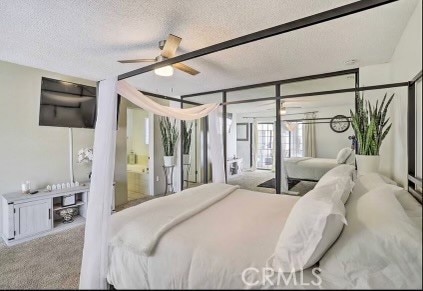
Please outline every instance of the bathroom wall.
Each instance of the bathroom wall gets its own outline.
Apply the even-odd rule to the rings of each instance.
[[[148,167],[149,145],[149,139],[146,135],[150,133],[146,129],[146,124],[150,114],[146,111],[141,109],[128,109],[127,142],[127,153],[133,152],[137,155],[136,162],[138,164],[143,165],[147,168]]]

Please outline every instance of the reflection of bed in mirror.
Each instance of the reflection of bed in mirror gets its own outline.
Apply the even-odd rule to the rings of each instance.
[[[287,158],[284,159],[284,163],[286,170],[288,178],[292,179],[318,181],[326,173],[330,170],[342,164],[347,164],[354,165],[355,159],[355,154],[351,153],[345,161],[341,161],[337,158],[333,159],[325,158],[299,157]]]
[[[317,181],[327,172],[331,169],[339,165],[336,159],[319,158],[303,157],[295,157],[293,158],[286,158],[284,161],[286,168],[287,174],[290,179],[306,180],[310,180]]]

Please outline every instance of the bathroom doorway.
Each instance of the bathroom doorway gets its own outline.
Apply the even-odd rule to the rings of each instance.
[[[150,152],[152,139],[151,137],[150,126],[151,118],[148,112],[140,108],[127,108],[127,174],[128,196],[128,201],[147,198],[151,195],[150,190],[150,173],[151,169],[150,160]]]

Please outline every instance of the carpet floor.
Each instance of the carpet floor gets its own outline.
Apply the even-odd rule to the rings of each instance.
[[[78,289],[84,237],[84,226],[79,226],[72,229],[40,238],[13,246],[7,247],[2,240],[0,243],[0,290],[7,289],[50,289],[54,290],[61,289]],[[139,199],[133,200],[116,208],[116,212],[122,210],[152,199],[156,197],[147,196]]]
[[[84,226],[79,226],[70,230],[50,235],[14,246],[8,247],[2,242],[0,245],[0,289],[78,289],[84,234]]]

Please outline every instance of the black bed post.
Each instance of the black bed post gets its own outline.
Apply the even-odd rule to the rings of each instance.
[[[227,171],[227,139],[227,105],[225,104],[227,101],[227,93],[228,92],[224,91],[222,93],[222,103],[224,104],[222,110],[223,120],[222,124],[223,128],[222,127],[223,143],[224,165],[225,181],[226,183],[227,181],[228,176]]]
[[[208,116],[204,117],[203,118],[203,125],[202,123],[203,131],[203,164],[203,183],[206,184],[209,182],[209,176],[208,172],[209,168],[208,159],[208,130],[209,132],[208,124],[208,120],[209,120]]]
[[[360,88],[359,71],[359,69],[357,69],[357,71],[355,73],[355,87],[356,89]],[[355,114],[358,110],[358,98],[360,97],[360,93],[361,92],[357,91],[355,93]],[[358,143],[356,138],[355,140],[355,151],[357,155],[358,153]],[[357,166],[356,164],[356,168],[357,170]]]
[[[422,187],[422,181],[421,177],[416,177],[416,83],[422,79],[422,70],[408,83],[408,98],[407,121],[407,158],[408,165],[407,186],[408,192],[412,194],[421,204],[422,202],[422,193],[417,189]]]
[[[276,112],[275,133],[276,131],[275,138],[275,152],[276,156],[275,165],[275,173],[276,177],[275,178],[276,184],[275,186],[276,190],[276,194],[281,194],[281,159],[282,155],[281,150],[281,114],[280,112],[281,106],[279,98],[281,95],[281,86],[282,85],[279,84],[275,85],[276,104]]]
[[[180,123],[180,136],[181,134],[180,141],[181,139],[180,148],[180,189],[181,191],[184,190],[184,179],[185,181],[184,172],[184,166],[183,162],[184,150],[184,142],[183,133],[184,135],[183,128],[183,123],[186,122],[181,120]],[[181,95],[180,109],[184,108],[183,98]],[[189,178],[190,177],[187,177],[187,181]]]

